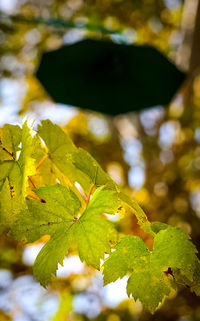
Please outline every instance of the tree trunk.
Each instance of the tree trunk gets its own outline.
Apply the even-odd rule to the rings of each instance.
[[[191,73],[193,73],[196,68],[200,67],[200,1],[198,1],[197,11],[196,16],[194,29],[192,43],[190,60],[189,71]]]
[[[198,54],[195,53],[200,51],[195,47],[200,45],[199,23],[200,23],[200,0],[185,0],[184,4],[182,21],[181,26],[181,34],[183,38],[181,46],[177,49],[176,61],[177,65],[183,70],[190,73],[195,67],[196,62]]]

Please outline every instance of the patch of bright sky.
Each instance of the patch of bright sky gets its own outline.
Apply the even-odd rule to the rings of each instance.
[[[97,270],[94,276],[93,276],[91,285],[87,288],[86,292],[76,295],[73,300],[73,305],[74,311],[78,313],[82,313],[86,315],[90,318],[92,318],[98,315],[101,311],[102,310],[101,295],[103,287],[103,279],[102,274],[98,271]]]
[[[17,7],[18,7],[19,3],[19,1],[17,0],[1,0],[0,3],[0,11],[1,11],[7,14],[11,14],[15,12]]]
[[[14,297],[15,303],[17,306],[23,310],[23,314],[29,316],[34,315],[35,320],[42,321],[47,320],[54,315],[58,308],[58,299],[55,295],[51,294],[47,294],[46,290],[39,285],[39,283],[35,282],[31,276],[23,276],[13,281],[10,291]],[[13,304],[14,302],[10,303]]]
[[[5,70],[11,73],[15,77],[19,77],[24,75],[25,69],[25,64],[19,62],[13,54],[6,54],[2,56],[0,64],[1,63],[2,65],[4,70]]]
[[[197,128],[195,131],[195,139],[199,144],[200,142],[200,128]]]
[[[103,287],[102,275],[99,273],[94,278],[92,285],[88,289],[86,293],[82,293],[75,296],[73,301],[74,311],[78,313],[84,313],[90,318],[97,316],[101,311],[102,307],[102,303],[109,307],[116,307],[122,300],[127,299],[126,288],[127,277],[122,279]],[[33,310],[36,309],[35,304],[38,298],[43,294],[45,290],[36,283],[37,287],[31,280],[31,284],[26,288],[23,280],[22,285],[20,282],[20,288],[16,291],[25,291],[27,298],[27,300],[24,299],[17,303],[22,307],[24,311],[30,310],[30,298],[29,291],[32,291],[33,299],[33,303],[32,313],[39,313]],[[73,273],[83,273],[84,265],[77,256],[71,256],[65,258],[63,262],[63,266],[58,265],[57,276],[60,277],[66,277]],[[44,244],[39,244],[31,246],[26,246],[23,255],[23,262],[28,265],[32,265],[36,257]],[[54,299],[50,297],[48,300],[44,301],[46,305],[53,300],[54,307],[57,304]],[[43,313],[46,313],[45,306],[43,306]],[[12,275],[8,275],[8,279],[12,279]],[[18,283],[14,285],[14,289],[16,287]],[[10,280],[7,284],[11,284]],[[98,292],[98,295],[94,294]],[[6,297],[5,299],[6,303],[7,301]],[[0,283],[1,285],[1,278]]]
[[[133,166],[130,170],[128,176],[129,185],[133,188],[137,190],[138,190],[142,187],[145,182],[145,170],[143,166]]]
[[[103,278],[101,274],[97,273],[93,278],[92,285],[88,288],[87,292],[79,294],[74,297],[73,304],[74,311],[78,313],[82,313],[86,315],[90,318],[96,317],[100,313],[104,306],[108,307],[113,308],[117,307],[123,300],[128,299],[126,289],[127,281],[128,277],[127,276],[122,279],[118,280],[103,287]]]
[[[126,42],[131,44],[132,43],[136,42],[137,40],[137,33],[134,29],[130,28],[126,28],[128,29],[125,29],[122,33],[126,40]]]
[[[49,294],[46,290],[33,280],[32,276],[22,276],[12,281],[12,274],[5,270],[0,270],[0,280],[1,288],[3,287],[5,291],[0,290],[0,309],[6,312],[13,308],[13,321],[25,320],[27,321],[32,320],[31,316],[34,315],[34,320],[39,321],[47,321],[54,315],[58,308],[59,302],[58,298],[53,294]],[[99,272],[93,279],[92,285],[88,288],[87,292],[75,295],[73,302],[74,311],[78,313],[82,313],[86,315],[90,318],[97,316],[101,312],[103,305],[113,308],[125,299],[127,299],[126,289],[127,277],[103,287],[103,279],[101,274]],[[21,312],[20,317],[17,314],[18,308]]]
[[[34,321],[46,321],[50,319],[56,312],[58,308],[59,301],[56,295],[52,294],[48,294],[48,292],[35,281],[33,280],[32,276],[25,275],[17,278],[11,282],[6,283],[8,288],[0,289],[0,309],[6,312],[12,311],[13,321],[20,321],[24,320],[29,321],[33,321],[32,317],[34,314]],[[4,271],[3,276],[0,271],[0,284],[1,282],[1,278],[6,276]],[[13,278],[10,275],[9,278]]]
[[[84,38],[86,34],[86,30],[82,29],[71,29],[71,30],[65,33],[63,37],[63,43],[66,44],[72,44],[77,42],[83,39],[84,39]]]
[[[129,43],[126,38],[123,34],[111,34],[110,37],[112,41],[118,44],[126,44],[128,45]]]
[[[138,139],[134,138],[122,138],[121,143],[124,150],[124,158],[129,165],[131,166],[140,164],[142,160],[141,159],[142,145],[140,141]]]
[[[140,119],[145,131],[147,134],[152,136],[156,134],[157,130],[156,129],[156,123],[161,119],[164,117],[165,111],[163,107],[161,106],[156,106],[156,107],[145,110],[140,113]]]
[[[18,117],[16,117],[16,113],[18,112],[18,109],[16,109],[16,106],[10,106],[9,108],[5,106],[0,106],[0,127],[2,127],[5,123],[14,124],[18,124],[20,123]]]
[[[170,148],[173,143],[175,138],[176,132],[176,123],[172,121],[168,121],[168,122],[163,123],[160,128],[159,133],[159,144],[161,148]]]
[[[122,138],[121,143],[124,150],[124,158],[126,161],[131,167],[128,176],[129,185],[133,188],[136,189],[140,189],[143,185],[145,181],[145,165],[143,160],[141,156],[142,148],[142,144],[138,139],[134,138]]]
[[[0,288],[5,288],[10,286],[12,281],[12,273],[9,271],[4,269],[0,269]]]
[[[10,312],[9,311],[11,307],[9,300],[7,288],[4,288],[0,289],[0,310],[2,310],[6,312]],[[1,274],[0,276],[1,278]]]
[[[120,220],[120,214],[118,213],[116,213],[111,215],[109,214],[105,214],[105,215],[108,219],[109,221],[116,222]]]
[[[196,213],[199,218],[200,216],[200,189],[197,189],[197,190],[191,193],[190,196],[190,201],[193,209]]]
[[[67,106],[69,105],[57,104],[52,103],[54,102],[49,101],[45,101],[42,103],[38,103],[36,107],[32,111],[28,111],[26,114],[28,118],[34,119],[35,121],[34,125],[36,126],[42,119],[49,119],[53,122],[60,125],[64,125],[73,117],[77,115],[78,111],[75,107]]]
[[[176,10],[182,3],[182,1],[180,0],[166,0],[164,1],[166,6],[169,10]]]
[[[103,301],[105,305],[111,308],[115,308],[116,307],[124,300],[128,298],[126,290],[127,282],[128,278],[126,275],[125,277],[109,284],[102,288],[102,295]]]
[[[62,267],[59,263],[58,265],[58,269],[56,275],[59,277],[67,277],[71,274],[77,274],[83,272],[84,268],[84,265],[80,260],[78,256],[68,256],[70,257],[66,257],[63,261],[63,265]],[[30,246],[26,246],[23,253],[23,263],[27,265],[32,266],[37,256],[44,245],[44,243],[40,243],[35,245]]]
[[[85,314],[88,318],[94,318],[100,313],[102,309],[100,300],[98,296],[93,293],[86,292],[88,293],[82,293],[74,296],[73,303],[73,311],[77,313]]]
[[[78,256],[73,255],[73,256],[66,257],[63,261],[63,265],[62,267],[59,263],[58,265],[58,269],[56,275],[59,277],[66,277],[70,275],[71,274],[77,274],[82,273],[84,269],[84,265],[80,260]]]
[[[33,265],[36,258],[40,251],[44,245],[44,243],[40,243],[35,245],[29,246],[27,246],[24,248],[22,260],[23,260],[23,263],[29,266]]]
[[[100,139],[104,139],[105,137],[109,135],[109,131],[108,124],[106,120],[100,117],[95,116],[91,116],[88,121],[88,128],[96,137]]]
[[[27,90],[27,86],[24,79],[17,79],[2,78],[0,81],[0,127],[6,123],[15,124],[22,124],[24,116],[19,116],[18,114]],[[42,103],[38,103],[36,107],[26,113],[27,118],[35,120],[34,125],[35,127],[41,119],[49,119],[56,123],[61,125],[65,125],[68,121],[78,113],[77,109],[73,107],[67,105],[59,104],[55,104],[52,102],[47,100]]]
[[[17,79],[19,80],[4,78],[0,80],[0,126],[2,126],[6,123],[14,124],[18,123],[22,123],[22,118],[21,118],[16,114],[19,112],[21,104],[26,92],[26,85],[24,80],[22,79]]]

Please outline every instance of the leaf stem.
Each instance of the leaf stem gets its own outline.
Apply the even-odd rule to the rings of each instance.
[[[34,193],[35,194],[31,194],[30,196],[30,193],[27,197],[30,199],[38,200],[39,201],[43,203],[46,203],[46,201],[38,196],[38,195]]]
[[[48,155],[46,155],[48,154],[44,155],[37,165],[36,167],[36,171],[38,171],[38,170],[45,160],[47,159]]]
[[[89,203],[91,195],[95,186],[93,183],[92,186],[91,186],[87,197],[86,206],[87,207]]]
[[[96,184],[97,175],[98,169],[98,167],[96,167],[95,175],[94,180],[94,184],[91,185],[89,192],[87,197],[86,206],[87,207],[89,203],[91,195]]]
[[[4,151],[11,156],[13,160],[16,160],[13,154],[13,152],[11,153],[4,147],[1,145],[0,146],[2,149]]]
[[[32,179],[30,176],[28,176],[28,180],[32,185],[35,190],[37,188]]]
[[[36,171],[38,171],[38,170],[48,156],[47,154],[45,155],[44,155],[37,165],[36,167]],[[30,176],[28,176],[28,180],[32,185],[35,190],[37,188],[32,179]]]

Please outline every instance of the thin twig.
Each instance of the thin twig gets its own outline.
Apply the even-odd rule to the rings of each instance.
[[[116,30],[104,27],[105,26],[99,25],[95,25],[88,23],[76,22],[70,21],[72,20],[63,19],[51,18],[47,19],[40,17],[31,17],[29,18],[22,15],[7,15],[4,13],[0,12],[1,17],[10,19],[15,22],[31,24],[41,24],[49,26],[52,26],[56,28],[69,28],[84,29],[102,32],[102,33],[107,34],[118,34],[122,35],[120,30]]]

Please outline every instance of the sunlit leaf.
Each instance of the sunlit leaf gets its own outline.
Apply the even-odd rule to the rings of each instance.
[[[51,235],[51,238],[43,248],[37,258],[33,269],[35,277],[45,286],[50,282],[51,275],[56,273],[58,263],[62,263],[63,259],[72,243],[77,243],[79,253],[81,260],[96,268],[100,268],[100,259],[104,257],[105,252],[110,253],[110,242],[116,242],[116,232],[111,223],[99,215],[103,213],[114,214],[117,210],[119,203],[117,195],[114,191],[104,190],[102,186],[95,191],[89,204],[85,210],[79,218],[81,203],[73,191],[66,187],[59,185],[47,186],[36,191],[42,200],[42,202],[35,200],[27,200],[28,210],[21,212],[13,228],[13,236],[18,239],[25,239],[29,242],[33,242],[38,239],[47,234]]]
[[[104,283],[106,284],[124,276],[128,273],[132,273],[127,284],[127,291],[128,295],[132,294],[135,300],[139,299],[153,314],[161,302],[163,302],[164,298],[170,294],[172,288],[175,288],[176,282],[178,278],[174,278],[173,271],[180,271],[181,276],[191,281],[189,284],[185,282],[185,284],[191,285],[191,291],[196,291],[198,294],[200,285],[199,280],[199,265],[196,265],[197,259],[196,255],[197,251],[195,247],[191,242],[189,236],[181,229],[168,226],[168,228],[157,233],[154,239],[153,252],[149,251],[147,247],[139,237],[129,236],[125,236],[115,247],[115,251],[111,253],[108,259],[104,264]],[[169,270],[173,272],[168,273]]]
[[[1,148],[3,155],[3,159],[0,163],[0,212],[1,232],[5,229],[9,229],[14,222],[17,214],[24,208],[26,207],[25,202],[25,198],[27,194],[28,181],[29,175],[33,175],[35,172],[35,165],[33,157],[34,146],[33,142],[33,138],[31,134],[31,130],[25,121],[21,129],[17,126],[8,125],[4,126],[2,133]],[[17,153],[20,149],[20,155],[21,156],[17,157]]]

